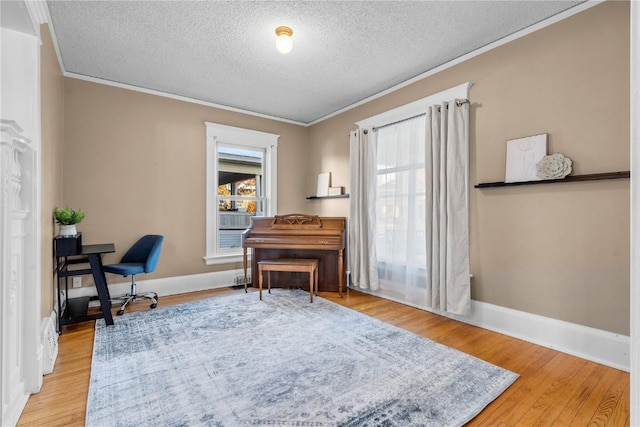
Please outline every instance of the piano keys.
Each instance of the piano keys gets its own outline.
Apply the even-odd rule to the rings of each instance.
[[[342,217],[324,217],[302,214],[290,214],[271,217],[252,217],[250,226],[242,234],[243,262],[246,291],[248,260],[248,250],[252,249],[251,268],[253,282],[257,284],[258,276],[257,261],[279,258],[315,258],[319,260],[318,279],[318,286],[320,291],[338,291],[341,297],[344,288],[345,274],[344,258],[346,218]],[[272,283],[274,287],[284,286],[308,289],[308,276],[300,273],[272,272]]]

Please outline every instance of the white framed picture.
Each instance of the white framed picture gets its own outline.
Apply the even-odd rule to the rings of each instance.
[[[514,182],[533,181],[542,180],[537,175],[536,165],[547,153],[547,133],[520,138],[507,141],[506,164],[505,182]]]
[[[321,173],[318,175],[316,196],[319,197],[328,196],[331,178],[331,172]]]

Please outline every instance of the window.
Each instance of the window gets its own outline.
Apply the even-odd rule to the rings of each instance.
[[[419,116],[377,130],[377,158],[376,217],[376,248],[380,286],[391,294],[410,284],[413,288],[426,289],[426,268],[427,264],[425,223],[426,219],[425,154],[425,116]]]
[[[205,260],[207,264],[227,263],[240,261],[242,253],[241,242],[241,234],[250,224],[250,218],[254,216],[272,216],[276,213],[277,177],[277,143],[279,135],[272,134],[206,122],[207,161],[206,202],[206,253]]]
[[[364,241],[375,249],[358,265],[350,265],[352,274],[359,279],[358,286],[365,289],[372,283],[376,286],[370,288],[380,296],[417,306],[460,314],[464,312],[469,303],[468,244],[468,203],[467,196],[468,174],[468,119],[466,114],[445,120],[426,116],[435,107],[455,99],[467,99],[470,83],[464,83],[455,87],[358,122],[359,132],[354,132],[351,143],[357,148],[352,153],[352,160],[362,175],[352,180],[352,190],[358,179],[371,184],[375,178],[374,197],[370,197],[366,186],[360,195],[352,191],[351,202],[354,207],[375,205],[375,214],[369,216],[374,221],[358,220],[366,214],[353,210],[351,222],[356,240],[358,233],[365,236]],[[444,130],[439,127],[444,123],[450,125],[455,131]],[[362,197],[363,203],[354,203],[357,197]],[[371,271],[375,272],[372,280],[368,276]]]

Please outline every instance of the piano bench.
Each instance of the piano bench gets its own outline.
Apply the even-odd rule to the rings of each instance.
[[[302,259],[281,258],[258,261],[258,277],[260,300],[262,300],[263,278],[263,272],[267,272],[267,276],[268,292],[271,293],[271,271],[284,272],[309,272],[309,285],[310,301],[312,304],[314,292],[317,294],[318,286],[318,259]]]

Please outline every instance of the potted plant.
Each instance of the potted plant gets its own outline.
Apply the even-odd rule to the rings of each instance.
[[[60,209],[56,207],[54,210],[54,216],[56,221],[59,225],[59,236],[75,236],[77,233],[76,224],[80,223],[84,219],[86,214],[80,210],[75,210],[69,207],[67,207]]]

